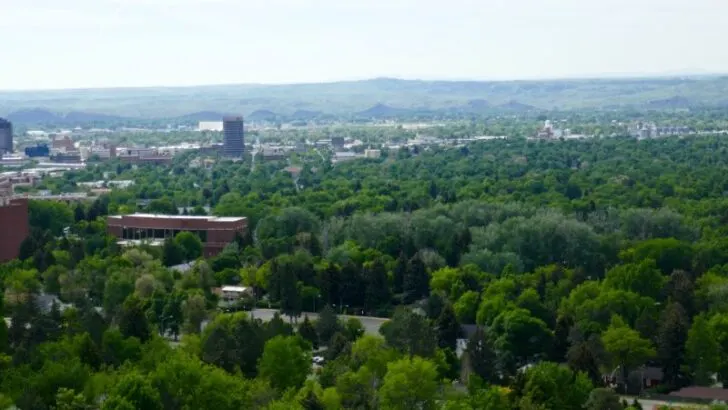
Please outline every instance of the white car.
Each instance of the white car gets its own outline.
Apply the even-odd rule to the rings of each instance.
[[[318,364],[324,364],[322,363],[326,360],[321,356],[314,356],[313,359],[313,363]]]

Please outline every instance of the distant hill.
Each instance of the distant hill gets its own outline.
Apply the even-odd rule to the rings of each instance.
[[[69,123],[78,123],[101,122],[107,122],[118,121],[123,120],[123,117],[113,115],[85,112],[76,111],[72,111],[62,117],[62,121]]]
[[[57,114],[48,110],[39,108],[18,110],[9,114],[6,117],[12,122],[20,124],[48,124],[65,125],[69,126],[101,122],[110,122],[123,120],[121,116],[78,111],[72,111],[65,114]]]
[[[60,122],[62,117],[54,113],[44,109],[38,108],[34,108],[30,109],[24,109],[12,112],[5,117],[13,123],[29,124],[52,123]]]
[[[226,112],[234,112],[253,119],[267,120],[273,117],[311,119],[316,112],[326,116],[358,116],[368,118],[428,115],[434,113],[490,113],[503,112],[518,113],[544,109],[604,109],[611,107],[642,109],[667,109],[719,106],[725,102],[728,91],[728,76],[683,76],[679,77],[512,81],[429,81],[386,78],[313,84],[290,84],[272,85],[250,84],[189,87],[176,87],[0,92],[0,113],[25,122],[44,122],[66,117],[66,113],[98,113],[88,116],[92,120],[98,115],[127,118],[217,120]],[[84,118],[75,114],[73,118]]]
[[[263,121],[272,122],[277,120],[278,116],[275,112],[268,110],[257,110],[244,118],[248,121]]]
[[[650,101],[646,105],[647,108],[656,109],[683,109],[690,108],[691,104],[690,100],[684,97],[680,96],[675,96],[670,98]]]
[[[198,122],[201,121],[221,121],[226,114],[220,112],[212,111],[201,111],[187,114],[177,117],[177,119],[184,121]]]
[[[513,100],[503,104],[499,105],[498,108],[509,111],[516,111],[520,112],[537,110],[537,107],[530,105],[518,102],[518,101]]]
[[[474,110],[482,110],[487,109],[491,107],[491,105],[487,100],[481,99],[475,99],[467,102],[466,107],[467,107]]]
[[[319,111],[302,110],[298,110],[289,116],[289,117],[293,119],[300,120],[308,120],[313,119],[319,117],[323,115],[323,112]]]
[[[380,103],[373,106],[368,109],[356,113],[357,116],[367,118],[377,118],[394,117],[405,114],[408,110],[393,107]]]

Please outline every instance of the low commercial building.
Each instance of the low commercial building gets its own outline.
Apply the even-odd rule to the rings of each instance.
[[[191,232],[199,236],[203,244],[203,256],[212,257],[219,253],[239,235],[244,235],[248,226],[247,218],[241,217],[190,216],[182,215],[162,215],[137,213],[132,215],[109,216],[107,220],[108,233],[127,243],[135,243],[130,241],[139,241],[158,242],[175,236],[179,233],[184,231]]]

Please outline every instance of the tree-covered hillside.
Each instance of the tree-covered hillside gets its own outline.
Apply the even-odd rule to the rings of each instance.
[[[725,106],[727,102],[728,78],[716,76],[697,77],[515,81],[421,81],[384,78],[360,81],[312,84],[270,85],[231,85],[167,88],[149,88],[0,92],[0,114],[27,119],[27,109],[41,109],[49,111],[40,114],[45,118],[56,115],[65,118],[69,112],[75,112],[72,118],[100,118],[111,115],[141,119],[178,117],[200,112],[239,113],[250,115],[259,110],[269,111],[282,116],[307,116],[311,114],[362,117],[423,114],[517,112],[523,111],[586,108],[609,109],[631,107],[660,110],[675,110],[709,106]]]

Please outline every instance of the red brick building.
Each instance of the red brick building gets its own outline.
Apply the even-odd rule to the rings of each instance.
[[[234,241],[237,235],[244,235],[247,228],[247,217],[188,216],[145,214],[136,213],[131,215],[109,216],[107,220],[107,227],[109,234],[115,236],[123,243],[135,243],[139,241],[158,242],[175,236],[180,232],[186,231],[198,234],[203,244],[203,256],[208,257],[215,256],[223,250],[225,246]]]
[[[7,197],[0,197],[0,263],[9,261],[18,257],[21,244],[29,236],[28,207],[28,200],[23,198],[12,199]]]

